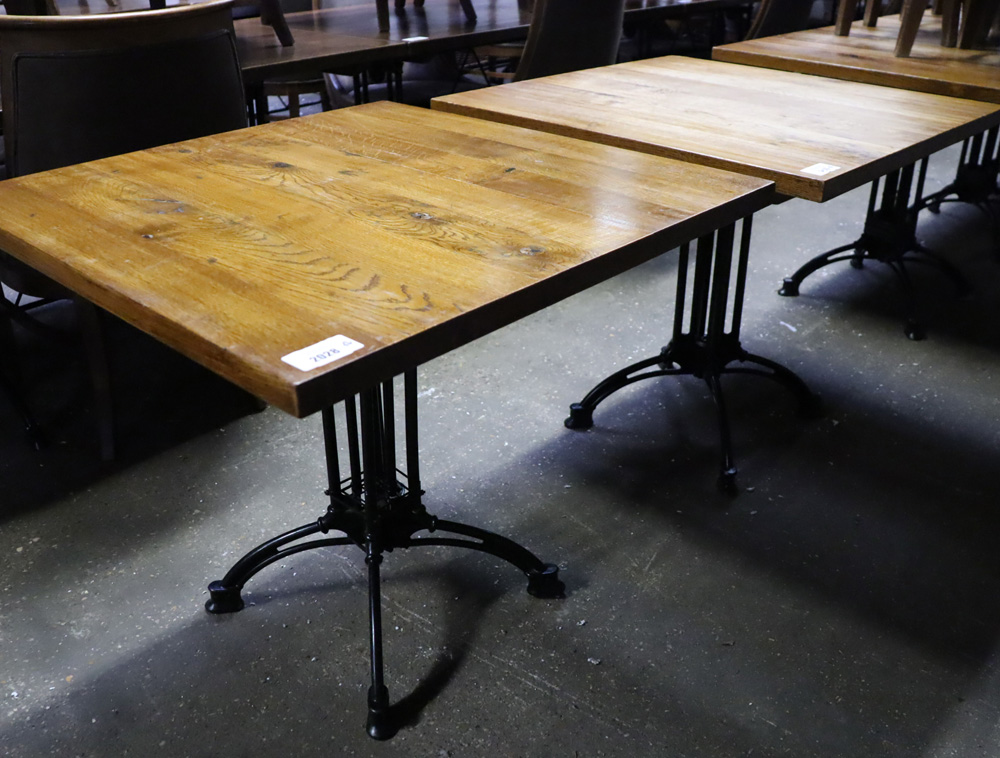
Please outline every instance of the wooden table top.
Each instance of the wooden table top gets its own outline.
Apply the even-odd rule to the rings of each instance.
[[[618,149],[391,103],[376,103],[250,128],[0,182],[0,248],[259,397],[300,417],[428,360],[771,203],[773,183]],[[286,363],[282,358],[341,335],[364,346],[327,366],[306,371]]]
[[[970,50],[940,46],[941,19],[926,12],[910,57],[897,59],[893,53],[899,28],[899,16],[880,17],[876,28],[869,28],[858,22],[852,25],[850,36],[840,38],[834,34],[833,27],[803,31],[716,47],[712,56],[718,60],[817,75],[996,103],[1000,103],[1000,50]]]
[[[670,56],[508,84],[434,99],[432,108],[518,125],[745,173],[775,181],[779,193],[821,202],[875,179],[1000,122],[1000,108],[992,104],[713,61]]]

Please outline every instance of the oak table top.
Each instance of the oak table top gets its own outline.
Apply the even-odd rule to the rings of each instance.
[[[899,16],[880,17],[874,29],[855,22],[848,37],[835,36],[833,27],[808,30],[716,47],[712,56],[718,60],[894,87],[929,93],[1000,103],[1000,51],[941,47],[941,18],[926,12],[910,57],[898,58],[893,54],[899,29]]]
[[[438,98],[431,102],[435,109],[551,132],[744,173],[776,181],[778,193],[821,202],[866,183],[1000,123],[1000,108],[992,104],[714,61],[670,56],[518,82]]]
[[[294,415],[305,416],[721,226],[770,204],[774,186],[766,181],[566,138],[390,103],[376,103],[222,134],[0,182],[0,248],[266,401]],[[339,335],[361,346],[326,366],[303,371],[282,359]]]

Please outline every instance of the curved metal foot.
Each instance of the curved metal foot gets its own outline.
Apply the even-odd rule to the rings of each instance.
[[[593,424],[593,408],[586,407],[581,403],[573,403],[570,407],[570,414],[564,421],[564,426],[569,429],[578,430],[583,430],[592,428]]]
[[[227,587],[222,581],[216,580],[209,584],[210,599],[205,604],[207,612],[214,614],[220,614],[237,612],[246,607],[241,595],[242,586]]]
[[[528,580],[527,592],[534,597],[543,598],[563,598],[565,594],[565,585],[559,578],[559,568],[553,564],[545,564],[541,570],[532,570],[527,572]]]
[[[787,297],[794,297],[800,295],[800,282],[793,277],[785,277],[783,280],[783,285],[778,291],[779,295]]]
[[[790,276],[783,279],[783,285],[777,292],[783,296],[792,297],[800,295],[800,284],[810,275],[821,268],[845,260],[850,261],[852,266],[861,267],[863,260],[863,253],[860,249],[860,240],[839,247],[818,255],[802,266]],[[844,254],[850,251],[848,255]]]
[[[926,339],[926,329],[922,324],[912,321],[908,321],[904,326],[904,332],[908,339],[912,341],[921,341]]]

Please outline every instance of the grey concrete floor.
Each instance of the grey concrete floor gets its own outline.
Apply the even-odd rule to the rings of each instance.
[[[676,261],[672,253],[422,367],[420,407],[426,505],[436,513],[508,534],[561,567],[568,591],[565,600],[532,599],[517,571],[488,557],[457,550],[394,551],[383,564],[389,691],[408,718],[394,740],[375,744],[363,731],[368,671],[365,573],[360,550],[344,548],[294,556],[263,571],[247,587],[248,608],[226,617],[205,614],[206,586],[247,549],[276,533],[316,518],[325,506],[319,418],[298,421],[272,409],[256,414],[242,394],[121,325],[111,325],[121,411],[119,462],[101,468],[85,404],[87,394],[78,363],[54,364],[45,346],[25,346],[32,401],[51,439],[41,453],[27,447],[5,402],[0,411],[0,756],[38,756],[792,756],[995,756],[1000,754],[1000,566],[1000,484],[1000,269],[986,222],[975,208],[953,205],[921,219],[921,236],[957,264],[976,285],[973,296],[959,301],[934,274],[918,278],[931,326],[926,342],[906,340],[893,280],[885,269],[833,266],[807,280],[799,299],[778,297],[780,279],[814,254],[857,236],[867,195],[863,189],[821,205],[792,201],[757,214],[743,344],[797,371],[826,401],[823,419],[800,420],[786,391],[757,377],[727,379],[742,490],[733,498],[718,491],[715,410],[699,380],[667,378],[636,384],[600,406],[593,431],[572,433],[561,424],[568,406],[613,369],[656,352],[668,336]],[[947,181],[956,162],[954,150],[932,160],[932,182]]]

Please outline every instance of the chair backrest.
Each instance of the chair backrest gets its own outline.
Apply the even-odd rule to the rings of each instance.
[[[158,10],[88,16],[0,16],[0,77],[7,175],[17,176],[247,126],[246,105],[231,18],[231,0]]]
[[[622,31],[625,0],[536,0],[523,53],[514,77],[514,81],[551,75],[615,63]]]
[[[762,0],[758,9],[751,23],[746,39],[754,39],[793,32],[807,28],[814,0]]]

